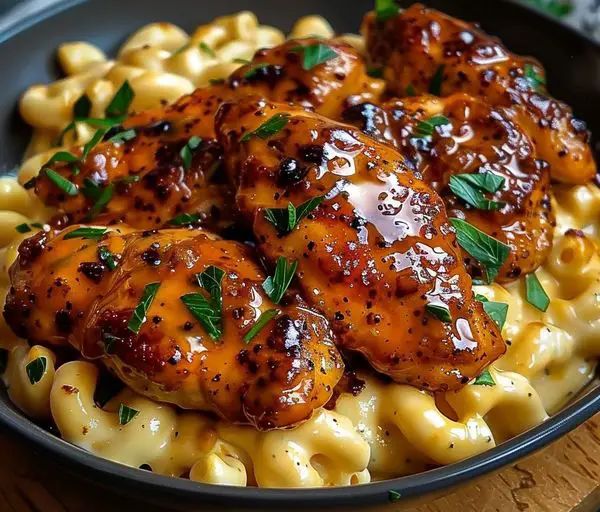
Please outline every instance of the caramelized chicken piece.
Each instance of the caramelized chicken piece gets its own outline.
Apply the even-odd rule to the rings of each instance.
[[[533,144],[520,127],[506,116],[502,108],[493,108],[481,99],[459,93],[443,98],[428,95],[386,102],[380,107],[371,103],[356,105],[346,110],[342,117],[376,139],[395,145],[406,158],[409,165],[444,198],[449,215],[465,219],[486,233],[510,246],[511,251],[498,275],[498,281],[507,281],[534,270],[544,262],[552,244],[554,221],[549,195],[549,174],[546,163],[537,159]],[[495,180],[487,190],[473,186],[466,175]],[[466,255],[467,263],[473,270],[472,275],[482,276],[477,263]],[[457,198],[450,186],[460,192]]]
[[[122,222],[137,228],[155,228],[168,224],[170,220],[182,213],[195,214],[203,225],[218,229],[231,224],[229,188],[221,177],[220,166],[222,159],[222,150],[213,137],[214,112],[224,99],[218,87],[199,91],[193,98],[185,97],[173,106],[132,116],[119,128],[110,130],[104,137],[105,141],[93,147],[86,158],[75,164],[59,162],[46,166],[72,182],[77,187],[71,196],[42,170],[35,182],[36,192],[45,204],[57,207],[64,217],[57,224],[94,221],[103,224]],[[132,139],[116,143],[108,140],[118,132],[135,129],[135,135]],[[80,159],[84,148],[75,148],[72,153]],[[189,156],[189,162],[184,158],[186,151]],[[74,166],[79,170],[77,174],[73,172]],[[102,193],[107,194],[103,202]]]
[[[229,86],[238,91],[238,97],[245,93],[279,102],[291,102],[313,110],[322,115],[333,118],[338,118],[344,108],[350,105],[366,101],[377,101],[383,93],[385,81],[368,76],[364,59],[353,47],[341,41],[308,38],[304,39],[291,40],[279,46],[269,49],[259,50],[251,63],[235,71],[228,81]]]
[[[34,343],[57,345],[67,345],[69,336],[81,326],[84,318],[95,300],[101,297],[111,276],[106,265],[100,258],[99,246],[95,241],[78,238],[64,238],[73,228],[63,232],[63,236],[55,236],[51,233],[41,231],[23,241],[18,249],[18,257],[9,272],[11,286],[8,292],[4,309],[4,317],[7,323],[17,335]],[[124,248],[124,238],[120,236],[107,236],[101,245],[107,251],[118,259]],[[122,226],[115,230],[115,235],[124,234],[131,230]]]
[[[474,298],[470,278],[462,264],[460,252],[442,201],[434,191],[407,169],[403,157],[393,148],[375,141],[353,129],[293,106],[247,99],[237,103],[223,105],[217,117],[217,134],[225,149],[227,169],[238,186],[236,201],[241,213],[252,224],[260,249],[271,263],[281,256],[298,261],[298,280],[308,301],[323,310],[332,324],[339,346],[364,353],[374,368],[400,382],[431,390],[456,389],[480,373],[483,368],[504,352],[505,346],[497,327]]]
[[[105,224],[122,222],[139,229],[158,228],[183,213],[199,216],[197,222],[217,232],[233,223],[231,192],[221,174],[222,151],[214,137],[214,116],[219,106],[226,100],[247,95],[263,96],[279,101],[294,101],[327,115],[339,116],[344,108],[353,102],[377,100],[384,89],[384,81],[368,77],[363,60],[355,49],[343,42],[314,39],[291,40],[278,47],[258,51],[252,63],[241,67],[226,83],[198,90],[170,106],[151,110],[129,117],[123,126],[106,134],[103,142],[97,145],[77,164],[58,162],[46,166],[72,182],[76,187],[71,196],[42,170],[36,182],[36,192],[47,205],[59,208],[58,225],[93,221]],[[117,144],[109,140],[118,130],[135,130],[134,138]],[[80,159],[84,148],[75,148],[72,153]],[[184,157],[187,152],[189,163]]]
[[[290,426],[306,419],[329,400],[343,370],[341,359],[332,341],[332,333],[326,320],[308,307],[296,294],[289,292],[280,305],[273,304],[262,287],[266,276],[256,263],[253,251],[245,245],[218,239],[204,232],[191,230],[166,230],[126,234],[108,233],[95,240],[75,237],[74,226],[54,236],[44,235],[28,250],[29,241],[24,242],[19,260],[11,270],[12,288],[4,313],[8,323],[23,336],[39,340],[38,318],[47,333],[68,340],[88,358],[99,358],[129,386],[141,394],[186,408],[213,411],[229,421],[250,424],[260,429]],[[114,265],[100,258],[100,246],[109,249]],[[28,314],[19,316],[18,309],[24,295],[27,299]],[[69,310],[69,322],[58,321],[58,311]],[[52,307],[61,308],[52,315]],[[277,310],[271,319],[269,310]]]
[[[496,38],[490,36],[475,26],[419,4],[414,5],[385,21],[378,21],[374,13],[368,13],[363,24],[369,55],[374,64],[384,67],[384,74],[391,92],[400,96],[430,92],[440,96],[446,96],[455,92],[463,92],[484,97],[493,105],[511,107],[507,111],[524,128],[536,145],[538,156],[550,164],[553,178],[566,183],[583,184],[594,177],[596,168],[589,142],[589,133],[584,122],[575,118],[567,105],[550,97],[545,90],[545,73],[541,65],[534,59],[513,54]]]

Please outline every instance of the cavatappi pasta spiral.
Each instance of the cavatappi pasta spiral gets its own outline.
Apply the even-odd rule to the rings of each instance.
[[[307,487],[357,484],[420,471],[432,466],[454,462],[482,452],[543,421],[592,380],[600,347],[600,192],[594,185],[558,186],[552,193],[557,222],[552,253],[536,274],[552,301],[544,314],[526,302],[523,279],[504,285],[477,286],[477,293],[509,305],[503,333],[509,347],[490,371],[496,386],[469,386],[437,396],[404,385],[383,383],[368,373],[359,375],[366,385],[360,394],[342,393],[333,410],[322,410],[295,429],[264,432],[225,423],[196,412],[183,412],[170,405],[154,402],[126,388],[101,408],[93,401],[99,370],[90,362],[71,361],[56,367],[57,356],[49,349],[39,346],[27,347],[0,319],[0,346],[10,352],[4,378],[11,400],[30,417],[40,421],[54,421],[64,439],[102,457],[135,467],[146,465],[161,474],[187,477],[198,482],[269,487]],[[53,214],[20,185],[30,179],[57,149],[54,144],[61,131],[72,119],[73,104],[84,91],[92,101],[91,116],[100,116],[121,83],[128,78],[135,92],[134,111],[173,101],[212,80],[224,78],[262,47],[277,45],[286,38],[280,30],[259,24],[253,13],[243,12],[198,27],[191,35],[169,23],[155,23],[141,28],[124,43],[113,61],[93,45],[83,42],[64,43],[57,56],[67,77],[52,84],[32,86],[19,103],[22,116],[35,130],[18,178],[0,178],[0,296],[4,299],[8,284],[7,269],[14,260],[19,243]],[[294,37],[334,35],[331,26],[319,16],[300,18],[290,34]],[[64,138],[65,145],[86,143],[95,129],[81,122]],[[40,380],[32,385],[26,374],[26,364],[41,356],[47,362]],[[126,425],[119,425],[117,409],[120,402],[135,408],[140,413]],[[345,40],[360,50],[365,45],[358,35],[345,35]],[[15,228],[23,225],[31,232],[19,233]]]

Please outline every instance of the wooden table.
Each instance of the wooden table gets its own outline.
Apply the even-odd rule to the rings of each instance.
[[[446,497],[439,498],[429,503],[409,508],[391,505],[384,510],[391,511],[401,510],[409,512],[564,512],[597,512],[600,508],[600,413],[586,423],[562,439],[538,453],[508,468],[479,480]],[[75,485],[48,460],[36,454],[19,439],[6,432],[0,431],[0,512],[74,512],[135,511],[140,509],[134,499],[126,500],[89,485],[79,483]],[[166,510],[143,506],[144,512],[167,512]]]

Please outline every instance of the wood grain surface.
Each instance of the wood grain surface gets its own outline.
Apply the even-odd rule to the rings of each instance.
[[[518,463],[463,487],[451,494],[417,506],[391,505],[382,509],[386,511],[421,512],[597,512],[600,508],[600,413],[586,423],[554,444]],[[167,509],[142,505],[133,496],[125,498],[86,483],[76,483],[50,460],[36,453],[20,439],[0,429],[0,512],[88,512],[121,511],[167,512]]]

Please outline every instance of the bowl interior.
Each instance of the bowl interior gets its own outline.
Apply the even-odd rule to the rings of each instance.
[[[3,142],[0,146],[0,175],[13,172],[20,161],[30,135],[29,129],[19,118],[16,106],[20,94],[31,84],[49,82],[58,77],[54,58],[56,46],[65,41],[86,40],[98,45],[109,54],[114,53],[126,36],[144,24],[154,21],[170,21],[188,30],[217,16],[251,8],[262,22],[288,30],[299,16],[317,13],[325,16],[338,32],[357,32],[362,15],[372,6],[371,0],[305,0],[298,2],[275,0],[255,0],[250,4],[243,0],[222,0],[218,2],[198,2],[194,0],[170,0],[166,2],[149,2],[145,0],[92,0],[85,2],[76,0],[64,2],[35,16],[15,20],[11,28],[0,36],[0,59],[3,63],[3,72],[0,76],[0,132]],[[413,496],[435,491],[496,468],[543,446],[600,410],[600,389],[594,388],[544,424],[488,452],[458,464],[403,478],[344,489],[321,489],[300,491],[243,489],[216,487],[167,478],[101,460],[58,439],[28,421],[10,403],[4,391],[0,392],[0,421],[70,466],[121,490],[136,489],[140,494],[146,489],[152,498],[168,500],[176,496],[180,502],[203,500],[232,506],[264,508],[335,504],[373,504],[387,502],[389,489],[400,491],[403,496]],[[592,130],[600,133],[600,51],[597,45],[572,31],[527,9],[503,1],[440,0],[427,3],[469,20],[477,20],[487,30],[498,35],[515,51],[534,55],[547,66],[549,89],[558,97],[570,103],[578,115],[587,121]]]

